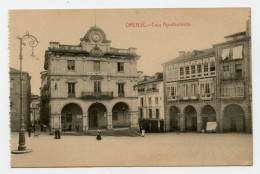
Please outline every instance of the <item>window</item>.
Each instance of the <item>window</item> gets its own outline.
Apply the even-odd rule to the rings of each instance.
[[[160,114],[159,109],[156,109],[156,118],[159,118],[160,116]]]
[[[69,70],[75,70],[75,61],[73,60],[69,60],[67,61],[68,69]]]
[[[204,72],[208,72],[208,63],[204,63]]]
[[[197,67],[197,72],[200,73],[202,72],[201,65],[202,64],[198,64]]]
[[[195,65],[192,65],[191,68],[191,74],[195,74]]]
[[[148,102],[151,106],[152,102],[151,97],[148,97]]]
[[[191,85],[192,89],[192,96],[196,96],[196,84],[193,84]]]
[[[210,88],[209,83],[205,83],[205,92],[206,94],[210,93]]]
[[[155,97],[155,104],[158,104],[158,97]]]
[[[188,85],[186,83],[184,86],[184,97],[187,97],[188,95]]]
[[[149,118],[152,118],[152,109],[149,109]]]
[[[140,99],[140,103],[142,107],[144,103],[143,101],[144,101],[142,96]]]
[[[118,113],[117,112],[113,112],[112,115],[112,120],[118,120]]]
[[[68,93],[71,94],[75,94],[75,83],[68,83]]]
[[[101,81],[94,81],[94,92],[96,93],[100,93],[101,91]]]
[[[184,68],[182,67],[180,67],[180,76],[184,75]]]
[[[215,71],[215,62],[211,62],[210,65],[210,71]]]
[[[240,64],[236,64],[235,67],[235,78],[238,79],[242,78],[242,65]]]
[[[169,89],[171,89],[170,93],[171,91],[170,95],[172,96],[176,96],[176,86],[173,86]]]
[[[152,84],[152,88],[155,89],[157,89],[157,84]]]
[[[118,94],[122,96],[123,96],[124,92],[124,84],[123,83],[119,83],[118,86]]]
[[[117,65],[117,71],[120,72],[124,72],[124,63],[120,62],[118,62]]]
[[[186,75],[189,75],[190,73],[190,69],[188,65],[186,68],[185,66],[185,71]]]
[[[225,65],[224,67],[223,65],[223,70],[224,72],[228,72],[229,70],[229,65]]]
[[[143,118],[143,110],[144,109],[140,108],[140,118]]]
[[[100,62],[98,61],[94,61],[94,71],[100,71]]]
[[[72,122],[72,114],[66,114],[66,122]]]

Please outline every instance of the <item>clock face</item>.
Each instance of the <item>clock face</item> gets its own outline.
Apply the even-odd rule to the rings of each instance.
[[[92,32],[90,36],[91,36],[91,40],[93,40],[95,42],[100,42],[102,40],[102,36],[101,33],[97,32]]]

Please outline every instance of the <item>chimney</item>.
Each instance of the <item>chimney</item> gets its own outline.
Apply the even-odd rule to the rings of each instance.
[[[179,51],[179,56],[186,55],[186,52],[184,51]]]
[[[138,81],[143,80],[143,71],[137,71],[138,77]]]

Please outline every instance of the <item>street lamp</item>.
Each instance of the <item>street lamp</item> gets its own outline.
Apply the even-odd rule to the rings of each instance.
[[[34,57],[34,47],[36,47],[39,42],[35,36],[29,34],[29,32],[26,32],[26,33],[24,36],[20,37],[19,36],[16,38],[20,40],[20,52],[19,56],[20,62],[20,126],[19,139],[19,143],[18,150],[13,150],[12,153],[16,154],[20,154],[32,152],[32,150],[30,149],[26,149],[25,140],[25,134],[24,121],[23,111],[23,107],[22,84],[22,61],[23,57],[22,52],[22,46],[26,46],[27,45],[23,42],[26,41],[28,41],[29,45],[32,49],[32,55],[30,56]]]

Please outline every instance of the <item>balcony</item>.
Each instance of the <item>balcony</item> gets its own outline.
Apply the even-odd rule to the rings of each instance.
[[[207,93],[205,94],[200,94],[200,99],[203,100],[212,100],[213,94],[211,93]]]
[[[182,96],[182,100],[188,100],[190,98],[187,96],[183,97]]]
[[[109,100],[113,99],[113,92],[82,92],[81,97],[82,99],[87,100]]]
[[[125,93],[118,93],[118,97],[125,97]]]
[[[195,100],[199,98],[196,96],[191,96],[190,100],[191,98],[191,100]]]
[[[68,98],[75,98],[75,93],[68,93]]]
[[[177,96],[167,96],[167,100],[170,101],[176,101],[177,100]]]
[[[221,80],[223,81],[234,80],[242,80],[244,78],[242,73],[231,73],[228,75],[224,75]]]
[[[155,88],[149,88],[145,91],[150,92],[159,92],[159,89]]]

